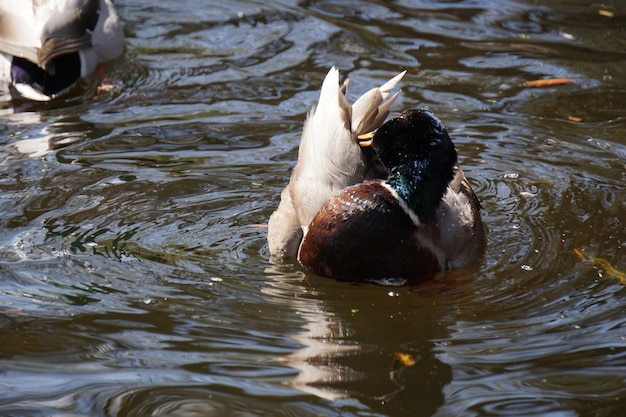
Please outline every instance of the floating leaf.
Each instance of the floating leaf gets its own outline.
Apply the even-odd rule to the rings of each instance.
[[[602,268],[605,272],[607,274],[617,278],[622,285],[626,285],[626,273],[623,272],[616,269],[606,260],[602,258],[596,257],[589,257],[582,249],[575,247],[573,250],[574,254],[579,257],[582,261],[587,262],[595,266]]]
[[[400,352],[396,352],[395,355],[398,360],[405,366],[411,366],[415,365],[416,362],[414,358],[411,354],[402,353]]]
[[[608,10],[601,9],[597,12],[602,16],[609,17],[611,18],[615,16],[614,12],[612,12]]]
[[[561,78],[555,78],[535,80],[531,80],[524,82],[524,87],[536,87],[534,88],[552,86],[566,84],[575,82],[575,79],[571,78],[563,77]]]

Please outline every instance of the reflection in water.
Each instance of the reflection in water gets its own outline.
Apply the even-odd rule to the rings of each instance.
[[[64,147],[85,139],[90,131],[89,127],[83,122],[78,123],[74,122],[57,122],[50,124],[45,123],[42,119],[40,113],[34,112],[18,112],[8,115],[4,115],[5,122],[11,125],[17,136],[22,138],[10,143],[20,152],[32,158],[36,158],[44,156],[50,152]],[[40,126],[34,130],[32,126]]]
[[[408,289],[392,289],[375,286],[354,286],[355,291],[362,290],[369,296],[342,294],[339,290],[343,284],[308,279],[301,273],[287,274],[278,267],[274,266],[266,271],[271,280],[263,292],[272,296],[272,302],[294,309],[305,322],[303,330],[291,336],[303,347],[283,357],[279,361],[298,370],[299,374],[290,381],[289,385],[329,400],[354,398],[373,408],[393,415],[398,412],[410,415],[431,415],[444,401],[442,388],[451,381],[451,368],[436,357],[431,340],[445,318],[436,316],[442,312],[438,308],[431,312],[420,303],[425,300]],[[409,355],[415,362],[403,363],[397,359],[398,354]],[[415,310],[409,312],[402,299]],[[428,290],[428,285],[419,291]]]
[[[290,336],[303,347],[279,359],[279,362],[296,369],[300,372],[295,378],[289,381],[289,385],[301,390],[329,400],[335,400],[346,397],[347,393],[332,388],[333,384],[356,378],[356,374],[348,369],[341,369],[334,361],[338,356],[346,355],[359,349],[358,344],[341,344],[342,337],[349,335],[342,333],[344,327],[339,323],[338,319],[324,309],[323,302],[310,295],[308,290],[301,285],[303,274],[297,274],[291,279],[280,271],[280,267],[272,266],[265,272],[271,280],[262,292],[273,297],[274,302],[294,310],[304,321],[303,330]]]

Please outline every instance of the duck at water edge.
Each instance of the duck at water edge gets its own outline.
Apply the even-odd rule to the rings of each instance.
[[[17,93],[24,98],[37,101],[48,101],[58,97],[69,90],[80,78],[91,75],[95,70],[97,65],[120,56],[124,49],[124,37],[122,25],[111,0],[0,0],[0,82],[12,85]]]

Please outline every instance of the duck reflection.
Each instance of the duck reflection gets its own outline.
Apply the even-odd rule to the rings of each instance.
[[[13,113],[6,112],[0,115],[5,124],[13,125],[12,129],[20,133],[11,144],[19,153],[26,155],[32,158],[37,158],[42,157],[52,152],[66,147],[70,145],[87,139],[89,134],[94,130],[93,124],[83,121],[75,119],[69,120],[58,120],[51,123],[47,122],[43,116],[37,111],[27,111],[17,112]]]
[[[436,357],[433,341],[444,336],[449,312],[439,307],[428,295],[407,287],[391,289],[373,285],[353,285],[289,270],[288,266],[273,266],[267,272],[272,279],[264,290],[276,302],[291,307],[305,322],[302,331],[290,336],[303,346],[296,351],[279,359],[280,362],[299,371],[298,375],[286,383],[294,388],[329,400],[356,399],[374,409],[406,415],[431,415],[444,401],[442,389],[451,379],[451,368]]]

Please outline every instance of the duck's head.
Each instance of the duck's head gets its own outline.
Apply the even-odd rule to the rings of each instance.
[[[98,64],[120,56],[124,48],[124,36],[122,26],[111,0],[25,1],[12,2],[0,1],[0,65],[0,80],[12,83],[17,93],[24,98],[37,101],[48,101],[60,96],[72,88],[81,77],[86,77],[94,72]]]
[[[374,132],[359,137],[361,147],[371,147],[389,173],[387,182],[417,215],[420,221],[425,223],[432,217],[452,178],[457,156],[456,150],[445,128],[437,117],[425,109],[411,109],[404,112],[399,116],[388,121]]]
[[[20,57],[13,57],[11,69],[11,77],[15,87],[21,96],[32,100],[41,101],[48,101],[59,96],[71,88],[74,84],[81,76],[81,60],[77,51],[72,53],[66,54],[54,58],[43,68],[28,60]]]

